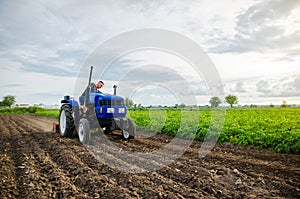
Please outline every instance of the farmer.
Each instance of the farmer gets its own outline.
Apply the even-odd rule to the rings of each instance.
[[[93,83],[91,83],[90,87],[91,91],[90,89],[91,92],[103,93],[99,90],[104,86],[104,82],[100,80],[99,80],[97,84],[96,85]],[[84,102],[83,109],[83,113],[86,113],[87,109],[88,109],[86,105],[85,104]],[[86,93],[88,88],[87,88],[82,95],[82,96],[86,96]]]
[[[104,86],[104,82],[100,80],[100,82],[99,80],[97,84],[96,85],[96,92],[100,92],[101,93],[100,89]]]

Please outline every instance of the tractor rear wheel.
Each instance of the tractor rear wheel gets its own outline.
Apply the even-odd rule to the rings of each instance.
[[[63,106],[62,106],[60,111],[59,118],[59,132],[61,137],[67,137],[72,138],[75,129],[74,120],[72,114],[72,109],[70,105],[65,105]]]
[[[90,126],[88,120],[84,118],[82,118],[81,120],[80,118],[78,130],[78,135],[80,142],[84,144],[88,144],[88,143],[90,139]]]

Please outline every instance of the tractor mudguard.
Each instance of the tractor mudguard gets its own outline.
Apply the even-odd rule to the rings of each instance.
[[[70,96],[64,96],[64,98],[65,99],[61,100],[61,104],[70,104],[72,108],[73,107],[78,107],[79,105],[77,101],[76,100],[72,100],[71,101]]]
[[[128,127],[128,119],[126,118],[114,118],[113,121],[114,121],[112,125],[113,129],[127,129]]]

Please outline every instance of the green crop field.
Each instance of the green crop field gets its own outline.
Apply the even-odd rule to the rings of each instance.
[[[45,116],[54,118],[58,118],[59,116],[59,114],[60,110],[58,109],[42,109],[37,111],[34,113],[38,115]]]
[[[240,109],[227,109],[226,111],[225,122],[219,137],[218,142],[222,143],[227,142],[232,142],[244,145],[251,145],[277,151],[278,152],[295,153],[300,154],[300,108],[242,108]],[[147,131],[153,131],[157,133],[163,133],[174,136],[178,133],[182,135],[182,137],[193,138],[197,140],[203,141],[208,130],[213,124],[210,127],[212,111],[209,109],[199,110],[200,111],[160,110],[130,110],[130,116],[135,122],[138,128]],[[198,121],[197,125],[190,123],[188,123]]]
[[[7,108],[1,108],[0,110],[0,114],[26,114],[30,113],[39,115],[44,116],[55,118],[58,118],[59,116],[59,109],[45,109],[38,107],[33,106],[29,107],[25,107]]]
[[[238,108],[236,109],[228,109],[224,110],[225,116],[225,121],[222,129],[218,132],[219,136],[218,142],[222,143],[227,142],[232,142],[244,145],[250,145],[265,148],[279,152],[292,153],[300,154],[300,108]],[[210,108],[196,110],[166,109],[157,110],[153,109],[130,110],[127,115],[135,121],[138,130],[148,131],[156,133],[162,133],[172,136],[176,136],[202,141],[204,140],[208,130],[214,128],[214,122],[211,121],[213,112]],[[0,113],[4,114],[33,113],[40,115],[57,118],[59,114],[59,109],[50,110],[34,107],[28,107],[30,108],[0,109]]]

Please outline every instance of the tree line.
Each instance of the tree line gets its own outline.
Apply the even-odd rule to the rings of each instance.
[[[233,106],[234,105],[238,104],[239,100],[238,102],[238,97],[234,95],[229,95],[225,97],[225,102],[230,105],[231,109]],[[218,97],[212,97],[209,102],[212,105],[210,106],[215,108],[219,106],[222,102],[220,98]],[[283,100],[281,105],[279,106],[282,107],[291,107],[290,103],[289,105],[285,100]],[[272,107],[276,106],[272,104],[272,103],[268,106]]]
[[[225,102],[227,103],[231,106],[229,107],[234,107],[232,106],[238,103],[238,97],[233,95],[228,95],[227,97],[226,95]],[[134,104],[133,100],[127,97],[125,99],[125,105],[129,108],[140,108],[142,107],[141,104]],[[215,108],[219,106],[222,102],[219,97],[212,97],[209,102],[212,105],[210,106]],[[177,104],[176,103],[175,108],[184,108],[187,106],[184,104]]]
[[[16,101],[15,96],[11,95],[6,95],[8,96],[4,96],[2,101],[0,101],[0,107],[11,107],[14,103],[15,105]]]
[[[16,103],[16,99],[15,96],[11,95],[6,95],[8,96],[4,96],[2,101],[0,101],[0,107],[11,107]],[[231,108],[239,102],[237,96],[229,94],[225,98],[225,102],[230,105]],[[209,102],[211,106],[211,107],[215,108],[219,107],[220,104],[222,104],[222,100],[219,97],[215,96],[216,97],[212,97]],[[127,97],[125,99],[125,105],[129,108],[140,108],[143,106],[140,104],[134,104],[133,100]],[[290,107],[290,106],[284,99],[280,107]],[[183,108],[187,106],[184,104],[177,105],[179,104],[175,105],[176,108]],[[274,105],[270,103],[270,107],[274,107]]]
[[[225,97],[225,101],[224,102],[230,105],[231,108],[239,103],[238,97],[230,94]],[[222,101],[219,97],[215,96],[216,97],[212,97],[209,102],[211,107],[216,108],[220,106],[223,102]],[[140,104],[135,104],[132,99],[131,99],[127,97],[125,99],[125,103],[126,107],[131,108],[141,108],[144,107]],[[175,104],[174,108],[184,108],[188,107],[188,106],[182,103],[180,104]],[[291,107],[284,99],[282,103],[280,106],[281,107]],[[269,106],[271,107],[275,107],[276,106],[271,103]],[[156,106],[159,108],[160,108],[164,107],[161,105]],[[256,105],[252,105],[249,107],[256,107]],[[244,106],[247,107],[247,105]],[[151,105],[150,107],[152,107]],[[167,107],[166,105],[165,107]]]
[[[230,106],[232,109],[233,105],[238,104],[239,100],[238,102],[238,97],[234,95],[229,95],[225,97],[225,102],[230,105]],[[212,97],[209,102],[211,105],[211,106],[215,108],[219,106],[222,102],[220,98],[216,96],[214,97]]]

